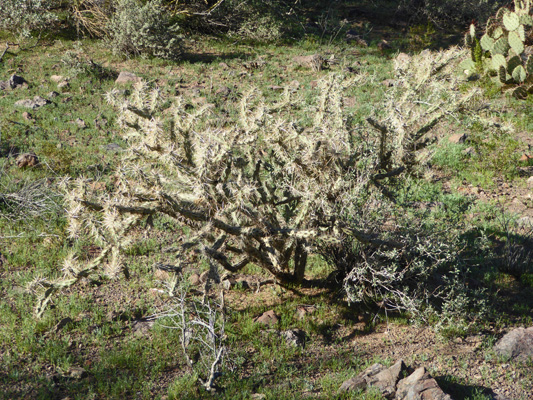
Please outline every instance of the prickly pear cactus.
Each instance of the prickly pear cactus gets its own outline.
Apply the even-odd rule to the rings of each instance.
[[[477,72],[483,72],[492,76],[494,81],[506,89],[513,88],[512,93],[514,97],[521,99],[527,97],[528,93],[533,93],[533,29],[532,0],[514,0],[514,11],[504,7],[500,8],[494,17],[489,18],[483,35],[478,39],[477,29],[473,23],[464,38],[465,45],[471,49],[471,58],[464,61],[459,67],[468,75],[472,75]]]

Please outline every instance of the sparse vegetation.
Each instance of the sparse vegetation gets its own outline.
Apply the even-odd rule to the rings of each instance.
[[[383,398],[379,390],[339,392],[340,384],[377,362],[389,367],[401,358],[414,368],[425,366],[453,399],[486,399],[498,394],[526,400],[533,389],[531,367],[498,355],[494,349],[502,335],[515,327],[532,325],[531,208],[530,98],[519,101],[496,90],[487,76],[465,76],[457,65],[472,52],[448,45],[443,27],[461,19],[441,14],[406,24],[395,2],[321,3],[160,1],[154,9],[170,26],[180,27],[176,56],[159,57],[158,51],[174,38],[166,28],[159,32],[166,39],[155,46],[115,52],[110,44],[109,21],[118,18],[117,1],[60,1],[47,10],[58,20],[39,36],[39,25],[28,28],[32,41],[20,37],[18,28],[0,35],[0,80],[0,182],[0,398],[144,398],[148,399],[241,398]],[[39,96],[51,101],[38,108],[25,108],[14,103]],[[121,71],[135,72],[131,83],[113,83]],[[28,81],[18,87],[8,82],[14,73]],[[128,9],[128,18],[140,10]]]

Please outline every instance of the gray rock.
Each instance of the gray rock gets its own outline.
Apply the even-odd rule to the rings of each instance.
[[[32,99],[34,100],[29,99],[25,99],[15,102],[16,106],[28,108],[32,109],[36,109],[48,104],[52,103],[48,100],[40,96],[36,96]]]
[[[139,337],[140,336],[145,336],[149,334],[154,325],[154,321],[152,320],[144,321],[140,320],[142,321],[134,321],[132,326],[132,330],[135,336]]]
[[[10,88],[9,83],[8,81],[0,81],[0,90],[5,90],[9,88]]]
[[[81,118],[78,118],[72,122],[77,125],[80,129],[85,129],[87,126],[85,122]]]
[[[40,107],[51,103],[50,101],[40,96],[35,96],[33,99],[34,102],[37,107]]]
[[[106,145],[105,144],[104,149],[107,151],[115,152],[119,152],[123,150],[118,144],[114,143],[111,143]]]
[[[38,108],[32,99],[24,99],[15,102],[15,106],[16,106],[33,109]]]
[[[15,89],[19,87],[26,86],[27,88],[27,81],[22,77],[14,74],[14,75],[11,76],[8,82],[11,89]]]
[[[494,347],[494,352],[499,356],[523,362],[527,362],[529,360],[533,360],[533,326],[527,329],[523,328],[518,328],[513,330],[500,339]]]
[[[363,389],[369,386],[377,387],[385,398],[393,398],[396,391],[396,386],[403,372],[408,370],[403,360],[399,360],[394,365],[389,368],[385,368],[382,364],[375,364],[368,368],[359,375],[344,382],[341,386],[340,391],[346,391],[359,389]]]
[[[283,331],[280,333],[282,337],[286,340],[287,344],[288,344],[295,347],[301,347],[305,346],[305,343],[307,339],[307,335],[306,332],[300,329],[288,329],[290,330]]]
[[[373,386],[378,388],[385,397],[390,398],[394,396],[396,389],[396,385],[400,379],[402,372],[407,371],[407,368],[403,360],[398,360],[394,365],[389,368],[382,371],[375,375],[369,383]]]
[[[344,392],[358,390],[366,389],[367,385],[366,381],[363,377],[359,376],[346,380],[341,386],[338,392]]]
[[[85,369],[81,367],[73,366],[71,367],[70,367],[67,373],[67,376],[74,379],[81,379],[86,377],[87,375],[87,373]]]
[[[382,364],[376,363],[366,369],[361,373],[355,377],[349,379],[344,382],[340,387],[339,392],[344,392],[352,390],[365,389],[369,384],[368,382],[372,380],[372,378],[384,370],[386,369]]]
[[[125,71],[121,71],[119,74],[118,78],[116,79],[115,84],[124,84],[130,82],[138,82],[142,79],[133,73]]]
[[[437,383],[423,367],[416,370],[409,376],[400,381],[397,386],[395,398],[397,400],[414,400],[418,399],[423,400],[452,400],[450,396],[444,393]]]

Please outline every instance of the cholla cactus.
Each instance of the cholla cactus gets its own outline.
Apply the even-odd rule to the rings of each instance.
[[[383,249],[401,247],[402,243],[384,240],[379,232],[367,232],[368,220],[374,211],[380,211],[387,200],[380,197],[389,182],[414,164],[414,153],[422,137],[443,117],[472,98],[458,92],[447,97],[438,85],[460,55],[455,48],[441,55],[429,55],[433,62],[414,61],[407,69],[398,69],[398,76],[405,83],[393,89],[398,104],[389,99],[385,108],[390,116],[380,121],[368,119],[375,130],[353,123],[343,107],[343,94],[349,87],[368,83],[367,75],[359,74],[351,79],[331,75],[321,80],[316,104],[307,103],[295,93],[287,89],[278,102],[267,104],[257,89],[246,90],[238,106],[240,121],[223,123],[212,117],[209,105],[190,111],[181,97],[165,102],[160,92],[141,82],[136,85],[131,96],[125,99],[115,91],[108,94],[107,99],[119,112],[118,122],[129,145],[115,175],[115,189],[107,193],[90,193],[85,180],[78,180],[67,193],[71,236],[91,236],[103,249],[102,255],[88,265],[78,268],[69,283],[102,268],[111,276],[124,267],[121,258],[131,239],[130,231],[143,219],[164,216],[188,228],[188,233],[178,240],[177,252],[197,252],[229,271],[235,272],[252,263],[268,271],[281,282],[303,282],[308,253],[321,246],[340,245],[346,235],[361,243]],[[294,121],[294,107],[300,107],[315,115],[314,120],[306,124]],[[49,290],[40,298],[41,305],[54,292]]]

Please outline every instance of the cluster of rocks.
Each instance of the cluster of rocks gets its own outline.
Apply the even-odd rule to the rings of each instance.
[[[381,364],[375,364],[371,366],[357,376],[346,381],[340,387],[339,392],[345,392],[355,390],[365,390],[370,387],[378,389],[385,398],[400,400],[416,399],[433,400],[451,400],[451,397],[442,390],[424,367],[420,367],[413,372],[406,366],[403,360],[399,360],[388,369]]]

